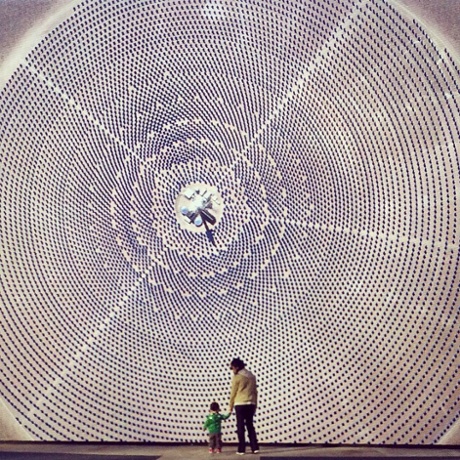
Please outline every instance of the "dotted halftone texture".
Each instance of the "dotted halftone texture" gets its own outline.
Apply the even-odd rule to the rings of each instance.
[[[260,442],[367,443],[437,443],[458,419],[459,396],[459,70],[457,61],[413,18],[388,1],[179,0],[174,1],[84,1],[26,57],[0,94],[1,198],[0,262],[1,298],[1,394],[19,422],[37,440],[203,441],[202,423],[212,400],[227,406],[231,376],[227,364],[238,355],[258,377],[260,400],[256,424]],[[223,217],[215,228],[213,245],[204,234],[181,229],[174,208],[178,193],[191,182],[216,186],[224,203]],[[234,418],[224,423],[224,441],[235,441]]]

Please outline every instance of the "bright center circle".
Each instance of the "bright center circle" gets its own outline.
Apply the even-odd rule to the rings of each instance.
[[[201,233],[205,233],[212,230],[219,222],[222,217],[223,211],[223,202],[222,197],[215,186],[201,183],[192,183],[181,190],[176,200],[175,205],[176,218],[182,228],[192,232]]]

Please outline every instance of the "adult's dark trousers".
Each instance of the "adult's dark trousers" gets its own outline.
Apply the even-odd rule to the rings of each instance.
[[[252,404],[248,405],[235,405],[237,429],[238,443],[238,452],[245,452],[246,447],[245,434],[245,427],[247,430],[250,446],[253,451],[259,450],[257,438],[253,422],[256,406]]]

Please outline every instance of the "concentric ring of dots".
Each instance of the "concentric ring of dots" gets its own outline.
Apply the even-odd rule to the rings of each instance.
[[[1,335],[0,394],[18,423],[35,440],[74,440],[195,442],[205,440],[201,424],[213,399],[226,408],[230,383],[229,360],[239,355],[258,377],[260,398],[256,424],[260,442],[415,444],[439,443],[458,421],[459,387],[459,105],[460,66],[448,50],[393,0],[232,1],[83,0],[70,17],[49,33],[16,70],[0,94],[1,199],[0,228]],[[186,230],[177,219],[175,205],[178,194],[191,183],[215,186],[224,201],[222,215],[210,235]],[[224,441],[236,441],[233,419],[224,424]]]

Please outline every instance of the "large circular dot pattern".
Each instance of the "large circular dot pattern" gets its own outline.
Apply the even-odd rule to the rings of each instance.
[[[85,0],[29,54],[0,94],[2,212],[0,218],[2,367],[1,394],[19,423],[37,440],[203,441],[201,424],[210,402],[217,399],[224,408],[229,396],[228,360],[239,354],[259,377],[260,405],[257,422],[260,442],[402,443],[426,444],[439,442],[456,422],[459,399],[458,186],[459,69],[455,57],[407,12],[388,1],[197,1]],[[190,183],[213,184],[226,205],[211,241],[205,234],[182,229],[174,213],[177,195]],[[223,426],[227,442],[235,439],[232,421]]]

